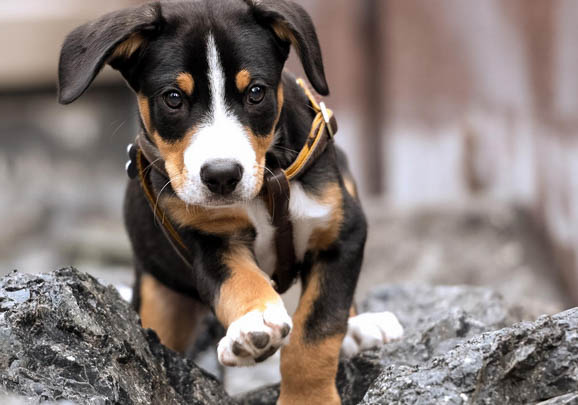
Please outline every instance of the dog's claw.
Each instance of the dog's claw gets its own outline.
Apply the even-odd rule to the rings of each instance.
[[[281,330],[281,335],[283,338],[287,337],[291,329],[291,326],[288,324],[284,324]]]

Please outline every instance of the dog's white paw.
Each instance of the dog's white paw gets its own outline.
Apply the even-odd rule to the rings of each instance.
[[[219,342],[217,350],[219,362],[225,366],[249,366],[263,361],[272,355],[283,345],[287,343],[292,326],[291,318],[282,304],[270,305],[264,312],[254,311],[248,313],[231,324],[228,329],[225,337]]]
[[[380,346],[385,343],[400,339],[403,335],[404,331],[402,326],[395,315],[390,312],[382,312],[378,313],[366,313],[349,318],[348,325],[348,329],[342,345],[342,353],[346,356],[352,356],[362,350]]]

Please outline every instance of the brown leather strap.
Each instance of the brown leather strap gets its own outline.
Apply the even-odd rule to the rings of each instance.
[[[141,131],[137,136],[136,140],[136,144],[142,152],[149,163],[154,168],[164,176],[168,179],[170,178],[165,168],[165,163],[158,149],[149,139],[144,132]]]
[[[150,179],[152,165],[148,160],[142,149],[137,149],[135,157],[139,180],[141,186],[144,194],[154,216],[155,221],[159,224],[164,236],[183,263],[190,271],[194,271],[193,262],[193,258],[191,253],[170,221],[165,215],[158,205],[158,198],[155,192]],[[198,299],[198,292],[193,288],[187,287],[181,282],[170,277],[169,272],[163,271],[155,271],[155,269],[145,269],[161,282],[175,291],[194,298]]]
[[[333,113],[330,109],[327,109],[324,103],[318,103],[313,94],[302,79],[298,79],[297,82],[302,88],[309,100],[311,106],[317,113],[313,121],[309,135],[305,143],[294,162],[284,171],[289,181],[299,178],[317,159],[325,150],[328,145],[333,139],[338,130],[337,122]]]
[[[189,268],[193,269],[190,253],[180,236],[168,218],[164,214],[158,204],[158,199],[152,185],[150,177],[150,170],[146,167],[151,164],[146,158],[142,150],[137,151],[137,165],[139,178],[142,189],[156,221],[159,223],[162,230],[174,249]]]
[[[288,290],[299,275],[295,265],[296,261],[293,236],[293,230],[289,210],[290,188],[289,182],[298,178],[307,171],[326,149],[338,130],[337,122],[331,110],[327,109],[323,103],[317,103],[315,98],[301,78],[296,82],[302,87],[310,102],[311,106],[317,113],[313,121],[309,135],[305,143],[294,162],[285,170],[280,169],[269,175],[266,179],[264,186],[275,231],[275,242],[277,258],[276,268],[272,277],[278,292],[283,293]]]
[[[270,173],[268,173],[265,178],[264,189],[265,187],[268,208],[271,215],[272,224],[275,228],[275,245],[277,260],[276,268],[272,278],[274,288],[280,293],[286,292],[296,279],[295,274],[293,271],[296,260],[293,239],[293,228],[289,212],[290,190],[289,182],[285,174],[280,168]]]

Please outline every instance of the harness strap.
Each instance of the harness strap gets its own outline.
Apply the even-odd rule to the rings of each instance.
[[[293,235],[293,225],[289,214],[290,186],[288,178],[282,169],[276,169],[272,173],[268,173],[265,178],[264,186],[266,202],[271,218],[272,224],[275,229],[275,236],[274,240],[276,253],[276,267],[271,279],[276,290],[280,293],[287,291],[296,279],[297,273],[294,271],[296,260]]]
[[[286,170],[278,169],[266,174],[263,187],[265,199],[275,231],[275,246],[277,258],[277,263],[275,271],[272,277],[272,284],[279,293],[285,293],[297,279],[296,261],[293,236],[293,228],[289,212],[290,190],[290,181],[297,179],[306,172],[325,150],[336,134],[338,129],[337,122],[333,113],[323,102],[318,103],[303,79],[298,79],[297,84],[301,86],[316,114],[312,124],[311,129],[305,144],[294,161]],[[139,177],[140,183],[148,203],[166,238],[182,261],[190,270],[194,272],[192,255],[176,230],[160,208],[150,178],[150,169],[154,168],[168,179],[169,177],[159,151],[142,131],[136,138],[136,146],[129,146],[129,159],[126,168],[130,178]],[[171,280],[166,280],[166,276],[154,274],[157,278],[168,286],[178,291],[191,295],[189,291]]]
[[[149,139],[142,131],[137,135],[136,143],[148,161],[151,166],[155,168],[159,172],[168,179],[170,178],[166,171],[164,161],[158,149]]]
[[[294,162],[284,171],[289,181],[299,178],[316,160],[325,150],[330,141],[332,141],[338,130],[338,126],[333,112],[325,106],[323,102],[318,103],[303,79],[298,79],[296,83],[301,86],[309,100],[311,106],[317,113],[313,121],[309,135],[303,147]]]
[[[134,154],[136,162],[137,173],[141,187],[153,214],[155,220],[159,225],[166,239],[177,254],[183,263],[189,270],[194,271],[192,256],[179,234],[170,221],[165,215],[158,205],[158,198],[155,194],[150,177],[152,165],[141,149],[132,146],[129,150],[129,155]],[[188,288],[181,283],[167,276],[166,272],[153,272],[153,275],[164,284],[176,291],[188,296],[197,297],[198,293],[193,288]],[[135,151],[131,153],[130,149]],[[146,269],[150,271],[153,269]]]
[[[309,135],[303,147],[295,160],[286,170],[278,169],[266,175],[264,185],[269,211],[275,231],[275,244],[277,260],[275,270],[271,278],[274,283],[275,289],[280,293],[286,292],[298,278],[299,274],[297,269],[293,235],[293,227],[289,212],[290,190],[290,181],[297,179],[308,170],[315,161],[320,157],[334,137],[338,129],[337,122],[332,111],[326,108],[324,102],[318,103],[313,94],[309,89],[303,79],[298,79],[297,84],[301,86],[312,107],[317,113],[313,121]]]

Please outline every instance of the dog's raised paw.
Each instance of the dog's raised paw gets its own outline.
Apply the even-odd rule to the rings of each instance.
[[[348,323],[348,329],[342,345],[342,353],[346,356],[350,357],[363,350],[379,346],[392,341],[398,340],[402,337],[404,332],[403,327],[395,315],[390,312],[382,312],[378,313],[366,313],[349,318]]]
[[[292,327],[292,322],[283,305],[270,305],[264,312],[258,311],[252,311],[235,321],[230,325],[224,338],[219,342],[217,350],[219,362],[225,366],[249,366],[264,361],[276,352],[282,346],[287,343]]]

